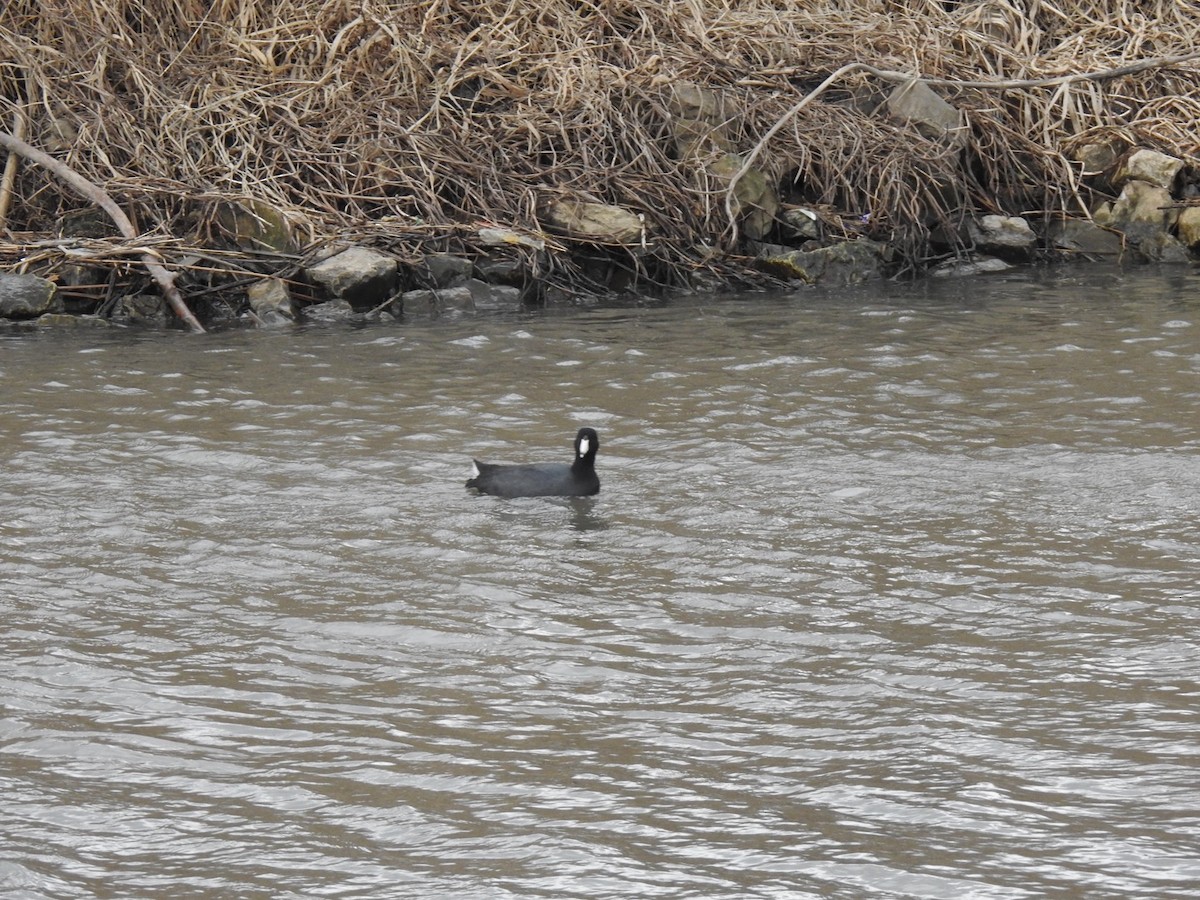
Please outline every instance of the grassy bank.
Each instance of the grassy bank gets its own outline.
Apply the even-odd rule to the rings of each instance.
[[[480,224],[492,223],[549,238],[565,252],[546,265],[549,274],[571,280],[573,237],[548,226],[546,205],[566,196],[613,204],[642,217],[645,235],[627,263],[647,280],[677,283],[698,270],[736,274],[745,248],[722,179],[710,163],[728,152],[753,161],[782,201],[820,210],[830,224],[890,244],[916,270],[932,255],[930,234],[971,214],[1080,214],[1097,204],[1104,187],[1085,179],[1077,159],[1081,146],[1149,147],[1199,163],[1200,59],[1111,74],[1137,61],[1192,54],[1200,44],[1200,1],[1036,0],[1002,2],[721,0],[639,3],[628,0],[258,0],[11,0],[0,9],[0,124],[107,189],[131,214],[141,232],[202,247],[220,243],[218,205],[229,199],[255,200],[283,213],[301,245],[344,234],[410,256],[432,249],[467,251]],[[12,264],[68,210],[88,205],[42,169],[17,165],[0,264]],[[881,99],[896,85],[878,72],[920,74],[964,116],[965,127],[954,143],[880,112]],[[698,87],[708,108],[696,121],[711,132],[684,148],[680,87]],[[828,76],[850,63],[873,67],[850,69],[803,103]]]

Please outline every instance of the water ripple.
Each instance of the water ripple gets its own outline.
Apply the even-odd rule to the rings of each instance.
[[[980,281],[966,299],[952,285],[892,286],[886,296],[702,298],[662,305],[352,331],[312,329],[292,335],[166,335],[6,339],[0,542],[3,842],[0,882],[7,896],[485,897],[854,898],[1191,897],[1196,883],[1199,634],[1194,613],[1200,541],[1197,316],[1173,276],[1104,274]],[[581,421],[601,428],[603,494],[585,502],[481,499],[463,490],[469,458],[563,458]]]

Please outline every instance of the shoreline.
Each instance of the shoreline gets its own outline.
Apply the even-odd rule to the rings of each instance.
[[[765,2],[644,9],[620,2],[602,8],[561,2],[457,14],[440,7],[381,2],[364,5],[361,15],[282,2],[283,21],[255,8],[235,20],[182,0],[165,0],[158,19],[116,20],[105,3],[71,0],[76,17],[47,18],[29,0],[17,0],[0,13],[0,46],[14,63],[0,71],[8,165],[0,191],[0,320],[21,323],[70,311],[100,321],[182,321],[194,329],[281,323],[344,311],[410,318],[461,310],[564,304],[589,295],[843,283],[981,271],[1054,257],[1190,264],[1200,259],[1200,158],[1193,131],[1200,86],[1200,4],[1184,1],[1141,25],[1140,40],[1163,55],[1132,59],[1106,39],[1115,4],[1073,0],[1074,21],[1015,14],[1009,4],[861,4],[841,13],[780,12]],[[76,59],[85,76],[63,69],[63,58]],[[14,277],[29,294],[10,301]]]

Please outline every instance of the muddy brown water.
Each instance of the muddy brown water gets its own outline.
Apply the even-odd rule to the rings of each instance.
[[[1192,272],[1061,272],[820,294],[688,298],[661,304],[288,333],[19,335],[0,338],[0,891],[5,897],[822,898],[1195,898],[1200,865],[1200,281]],[[602,494],[593,501],[496,500],[464,491],[471,454],[492,461],[565,460],[580,424],[600,430]]]

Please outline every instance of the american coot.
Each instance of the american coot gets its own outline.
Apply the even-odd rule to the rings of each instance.
[[[465,485],[482,493],[505,497],[566,496],[588,496],[597,494],[601,487],[595,468],[595,458],[600,445],[595,429],[585,427],[579,430],[574,441],[575,457],[573,464],[497,465],[474,460],[475,474]]]

